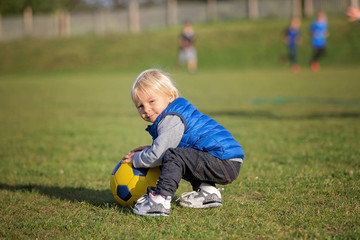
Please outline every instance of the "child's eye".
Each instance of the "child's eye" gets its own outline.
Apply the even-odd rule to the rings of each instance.
[[[138,107],[137,105],[137,109],[139,109],[143,108],[143,105],[139,105]]]

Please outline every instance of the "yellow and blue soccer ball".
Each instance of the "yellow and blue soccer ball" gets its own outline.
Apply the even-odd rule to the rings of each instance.
[[[147,186],[156,187],[159,177],[161,172],[159,167],[151,168],[134,168],[131,164],[120,161],[115,167],[112,172],[110,180],[110,187],[113,194],[117,202],[121,205],[127,207],[133,207],[138,199],[147,192]]]

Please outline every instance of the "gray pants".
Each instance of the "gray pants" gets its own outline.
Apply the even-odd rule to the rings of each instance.
[[[195,191],[198,189],[201,183],[207,183],[213,185],[218,184],[225,185],[230,183],[236,179],[239,174],[241,166],[241,162],[237,162],[229,160],[221,160],[208,153],[190,148],[170,148],[164,154],[161,173],[157,186],[157,190],[161,195],[173,197],[178,187],[180,180],[183,179],[190,182]]]

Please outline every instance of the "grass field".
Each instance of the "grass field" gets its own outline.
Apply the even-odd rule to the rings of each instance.
[[[7,75],[0,75],[0,239],[156,239],[256,239],[260,238],[287,239],[360,239],[360,137],[360,109],[359,80],[360,70],[356,68],[325,68],[316,74],[306,69],[294,76],[288,69],[244,70],[215,70],[199,71],[195,76],[180,72],[172,74],[181,93],[199,108],[229,129],[244,148],[246,156],[239,178],[223,190],[223,207],[218,209],[197,210],[181,208],[174,203],[169,218],[150,218],[134,216],[130,210],[117,205],[109,189],[109,180],[112,168],[126,152],[137,146],[151,143],[151,139],[144,130],[146,124],[138,115],[130,100],[129,89],[138,72],[99,71],[71,73],[42,73]],[[187,182],[182,182],[176,196],[191,189]]]

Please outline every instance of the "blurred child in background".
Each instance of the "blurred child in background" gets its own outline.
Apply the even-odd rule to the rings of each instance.
[[[146,129],[153,138],[152,145],[139,147],[134,149],[123,157],[123,163],[132,163],[135,168],[147,168],[161,165],[161,174],[156,188],[149,188],[147,193],[138,200],[133,210],[135,214],[149,216],[169,216],[171,201],[182,179],[190,182],[194,191],[180,195],[180,206],[194,208],[201,208],[220,207],[222,203],[221,195],[215,184],[227,185],[237,178],[244,158],[244,152],[241,146],[234,138],[231,133],[213,119],[197,110],[188,100],[180,97],[178,91],[169,77],[164,73],[156,69],[150,69],[143,72],[138,76],[133,84],[131,92],[132,99],[142,119],[151,123]]]
[[[191,23],[187,22],[186,21],[183,25],[182,31],[179,37],[179,49],[178,64],[177,62],[178,67],[179,67],[185,64],[187,65],[187,68],[190,73],[195,73],[197,69],[197,54],[195,46],[195,33]]]
[[[325,13],[326,12],[319,11],[321,12],[318,12],[316,20],[314,20],[310,27],[311,38],[311,42],[313,50],[313,55],[311,59],[311,64],[310,66],[312,71],[316,72],[320,70],[320,68],[319,59],[325,54],[326,48],[326,39],[328,36],[328,26],[327,17]]]
[[[287,46],[288,50],[288,58],[290,62],[291,66],[291,69],[293,73],[299,73],[301,69],[297,61],[297,47],[300,41],[300,30],[301,22],[299,18],[293,18],[290,23],[290,26],[286,29],[285,34],[284,40]]]

